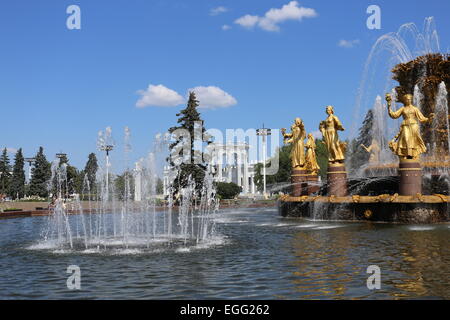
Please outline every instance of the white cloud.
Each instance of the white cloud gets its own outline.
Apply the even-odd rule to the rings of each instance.
[[[305,18],[309,18],[316,17],[317,15],[316,11],[311,8],[300,7],[298,1],[290,1],[288,4],[284,5],[280,8],[273,8],[267,11],[263,17],[248,14],[237,19],[234,22],[246,28],[252,28],[257,26],[266,31],[271,31],[271,32],[280,30],[279,24],[285,21],[292,20],[300,21]]]
[[[231,29],[231,26],[225,24],[225,25],[222,26],[222,30],[226,31],[227,30]]]
[[[215,86],[198,86],[187,91],[194,91],[199,102],[200,103],[199,108],[212,109],[229,107],[237,104],[237,100],[232,96],[228,93],[224,91],[220,88]]]
[[[139,100],[135,103],[137,107],[142,108],[150,106],[167,107],[171,107],[179,105],[185,102],[185,99],[175,91],[164,86],[160,84],[158,85],[154,85],[150,84],[146,90],[139,90],[138,92],[141,96]]]
[[[228,10],[227,8],[223,6],[221,6],[211,9],[209,14],[212,16],[214,16],[227,12]]]
[[[251,28],[255,26],[258,22],[260,18],[257,16],[246,14],[248,15],[246,15],[235,20],[235,23],[247,28]]]
[[[341,47],[347,48],[351,48],[360,43],[360,40],[358,39],[354,39],[356,40],[341,40],[338,42],[338,46]]]

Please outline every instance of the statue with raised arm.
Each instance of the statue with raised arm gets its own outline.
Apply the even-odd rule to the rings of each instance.
[[[403,121],[400,127],[400,131],[396,136],[389,144],[391,150],[402,159],[418,159],[419,155],[427,151],[426,147],[421,137],[419,123],[432,121],[434,115],[432,112],[428,118],[423,115],[419,109],[412,104],[413,98],[412,94],[405,94],[401,100],[404,105],[396,111],[391,110],[392,98],[390,94],[386,94],[386,99],[388,107],[389,116],[393,119],[396,119],[402,116],[403,117]]]
[[[370,154],[369,159],[369,163],[379,163],[380,151],[380,147],[376,139],[374,138],[372,141],[371,145],[367,147],[363,144],[361,144],[361,146],[366,152]]]
[[[341,123],[337,116],[334,115],[334,111],[333,106],[326,106],[326,112],[328,115],[327,119],[321,122],[319,128],[323,136],[324,141],[328,151],[328,159],[330,163],[342,163],[345,158],[346,143],[339,140],[338,131],[344,131],[344,128]]]
[[[303,121],[299,118],[296,118],[294,123],[291,127],[291,133],[286,133],[286,129],[282,127],[281,131],[284,138],[284,143],[292,143],[292,148],[290,156],[291,160],[292,168],[304,168],[305,163],[304,140],[306,136],[304,125]]]
[[[306,150],[306,154],[305,161],[306,162],[305,166],[308,171],[313,175],[317,175],[320,169],[319,164],[318,166],[315,150],[316,147],[315,140],[312,134],[310,134],[312,133],[308,134],[308,138],[305,146]]]

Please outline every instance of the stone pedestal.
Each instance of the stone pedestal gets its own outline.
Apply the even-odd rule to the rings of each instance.
[[[291,177],[292,189],[292,196],[296,197],[309,194],[308,193],[307,186],[307,180],[308,174],[306,170],[305,169],[301,169],[295,168],[297,169],[293,169]]]
[[[422,169],[419,161],[417,160],[401,159],[399,165],[399,175],[400,179],[399,186],[399,195],[411,195],[422,194]]]
[[[320,188],[318,177],[317,175],[313,174],[309,174],[307,177],[307,194],[310,195],[318,192]]]
[[[348,195],[347,180],[347,173],[345,169],[345,165],[340,163],[334,164],[328,163],[328,169],[327,176],[328,194],[329,196],[333,195],[339,197],[343,197]]]

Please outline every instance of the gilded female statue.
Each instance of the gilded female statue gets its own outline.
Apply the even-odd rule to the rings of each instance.
[[[285,143],[292,143],[291,158],[292,168],[303,168],[305,164],[304,141],[306,135],[304,125],[300,118],[296,118],[294,123],[291,127],[291,133],[286,133],[286,129],[282,127],[281,131],[283,135]]]
[[[372,141],[371,145],[368,147],[367,147],[363,144],[361,144],[361,146],[366,152],[370,154],[369,159],[369,163],[379,163],[380,153],[380,147],[376,139],[374,138]]]
[[[396,119],[401,116],[403,117],[403,121],[400,127],[400,131],[392,141],[390,141],[389,145],[392,151],[401,158],[406,159],[416,159],[423,153],[427,151],[426,147],[422,139],[420,132],[419,122],[431,122],[435,114],[431,113],[429,118],[425,117],[418,108],[412,105],[413,97],[411,94],[405,94],[402,98],[403,107],[402,107],[396,111],[392,111],[391,106],[392,102],[392,98],[390,94],[386,94],[386,99],[388,106],[388,111],[391,118]]]
[[[316,176],[320,169],[320,168],[317,162],[315,150],[316,147],[315,140],[312,134],[308,134],[308,138],[305,146],[306,150],[305,165],[306,169],[312,174]]]
[[[346,149],[346,143],[339,141],[338,131],[343,131],[345,130],[337,116],[334,115],[334,111],[333,106],[326,106],[326,112],[328,115],[327,119],[321,122],[319,128],[323,136],[324,141],[328,151],[328,158],[330,163],[342,162],[345,158],[344,154]]]

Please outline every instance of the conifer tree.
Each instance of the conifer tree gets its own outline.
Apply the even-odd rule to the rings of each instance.
[[[38,152],[35,157],[35,162],[34,167],[32,170],[32,177],[30,183],[30,194],[35,196],[46,197],[48,196],[48,183],[51,177],[51,165],[46,158],[42,147],[40,147]]]
[[[69,164],[68,156],[64,154],[60,157],[59,166],[66,165],[66,179],[67,179],[66,183],[61,186],[65,190],[61,190],[62,194],[66,196],[67,196],[76,192],[76,187],[77,179],[79,174],[77,168]],[[52,185],[56,186],[56,182]]]
[[[0,194],[5,195],[9,194],[9,190],[11,181],[11,168],[10,161],[8,155],[7,149],[5,147],[0,158]]]
[[[95,153],[90,153],[88,157],[88,160],[85,166],[84,173],[87,177],[90,186],[91,192],[96,189],[95,188],[96,179],[96,175],[98,168],[98,162]]]
[[[367,113],[363,122],[362,126],[360,127],[358,137],[351,142],[350,147],[351,151],[350,164],[351,170],[354,171],[360,169],[364,165],[368,163],[370,154],[364,150],[360,145],[370,146],[372,142],[372,130],[374,118],[374,114],[371,108]]]
[[[10,196],[14,199],[19,199],[24,197],[25,191],[25,178],[24,163],[24,159],[21,147],[16,153],[14,162],[13,171],[10,188],[10,193],[9,191]]]
[[[178,170],[178,175],[176,178],[174,187],[176,193],[179,187],[183,188],[187,186],[189,177],[195,182],[197,190],[201,190],[207,166],[205,161],[203,152],[194,148],[194,142],[196,137],[200,137],[202,142],[210,143],[209,138],[204,138],[204,134],[206,130],[203,125],[203,122],[197,109],[199,102],[196,97],[194,92],[190,92],[187,107],[177,114],[179,126],[169,128],[169,132],[174,135],[175,142],[170,145],[170,156],[168,160],[173,170]],[[176,134],[179,129],[185,130],[190,136]]]

